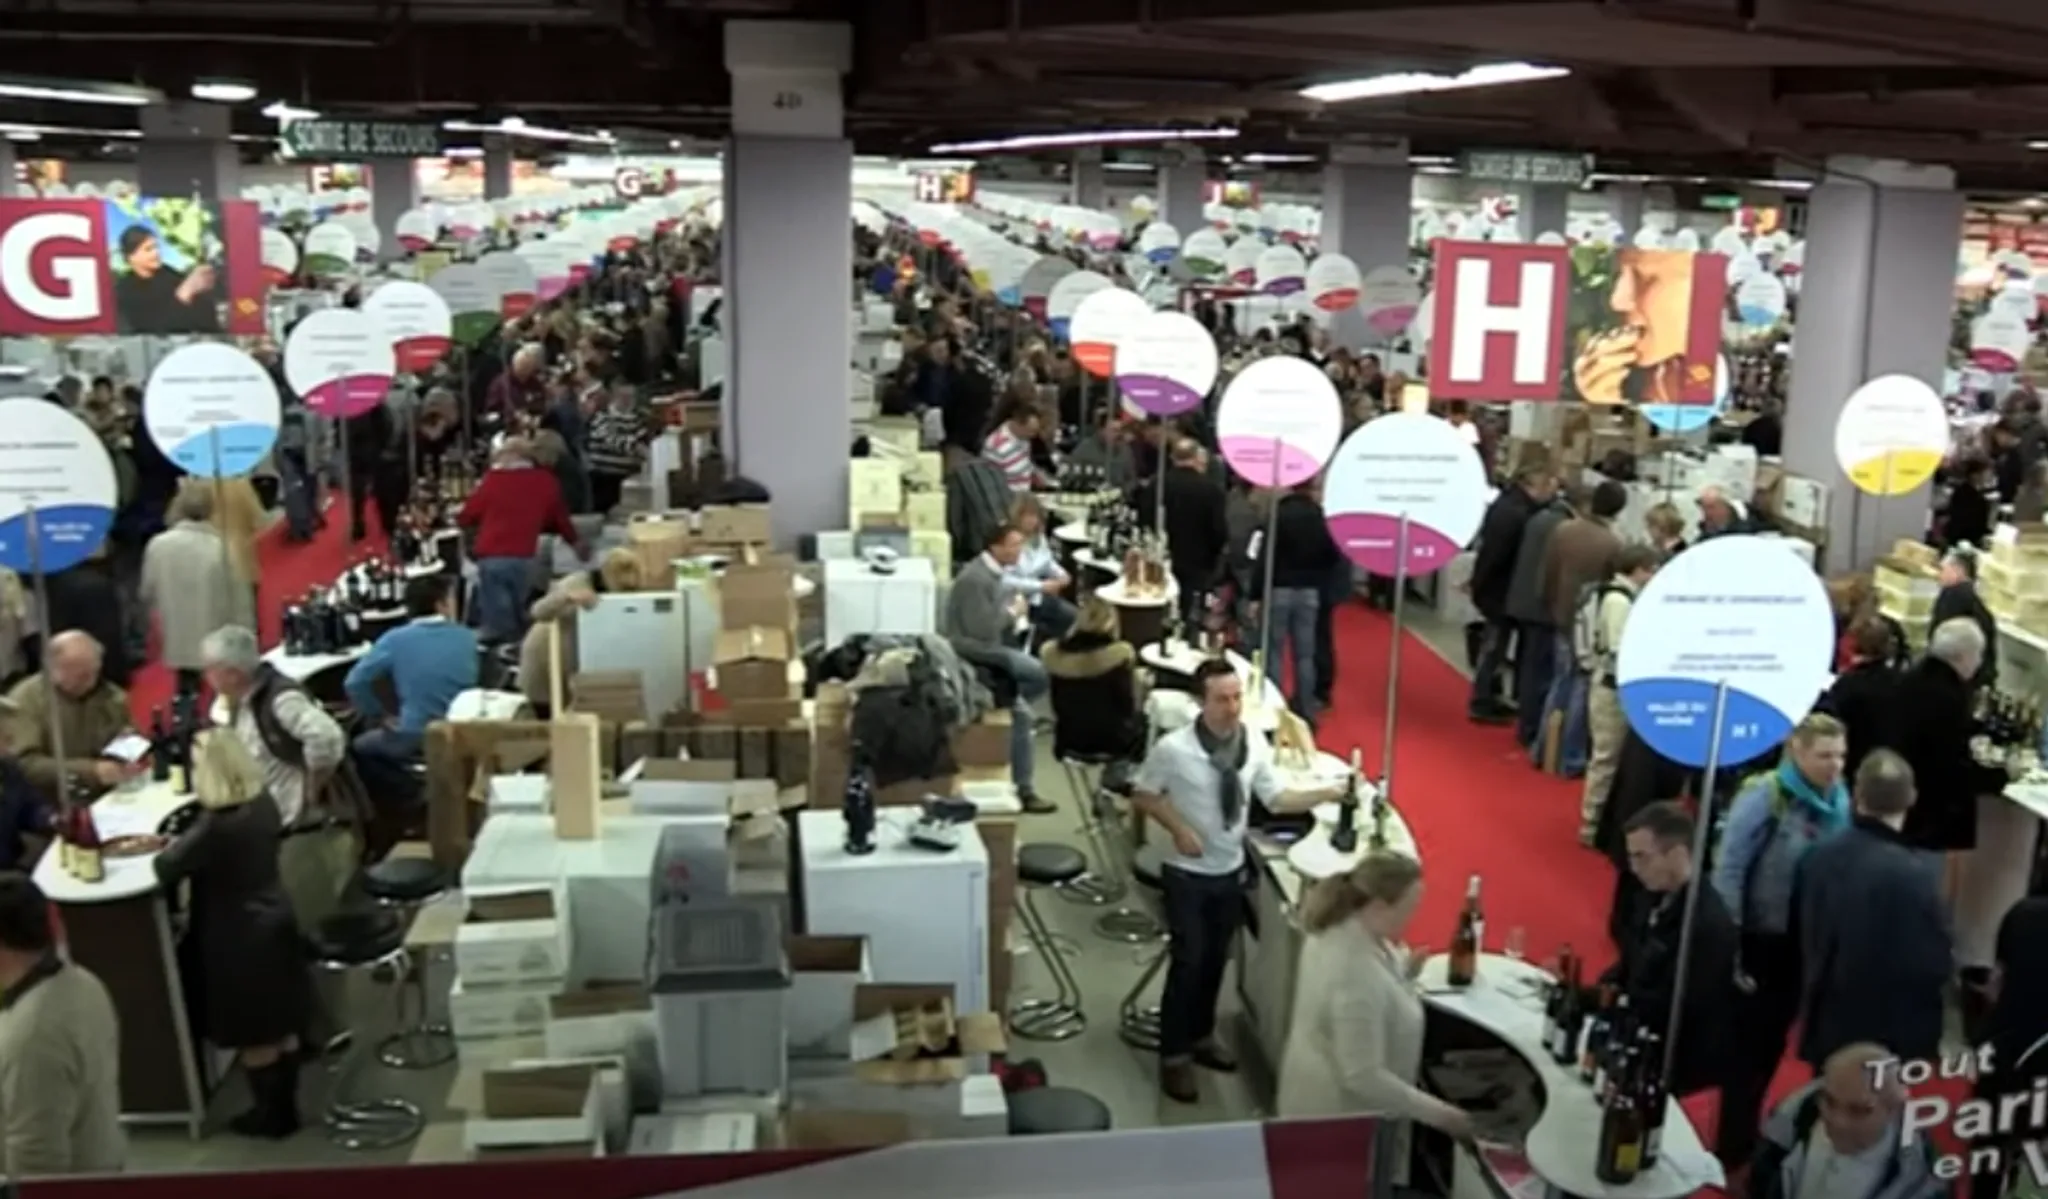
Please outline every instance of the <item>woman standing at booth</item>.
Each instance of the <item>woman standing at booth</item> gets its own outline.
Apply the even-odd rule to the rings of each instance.
[[[253,1106],[230,1122],[236,1133],[279,1140],[298,1132],[296,1034],[307,1024],[310,1000],[309,977],[294,915],[279,875],[277,846],[283,831],[278,809],[265,792],[262,769],[236,736],[207,735],[199,744],[192,782],[202,811],[197,821],[156,857],[153,869],[166,890],[188,883],[190,922],[180,950],[196,985],[199,1026],[212,1045],[235,1051],[249,1081]]]

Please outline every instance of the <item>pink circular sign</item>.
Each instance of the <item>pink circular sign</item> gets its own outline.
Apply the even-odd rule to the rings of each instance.
[[[1333,459],[1324,487],[1324,507],[1331,536],[1354,563],[1374,574],[1390,577],[1427,575],[1444,567],[1477,533],[1488,501],[1484,467],[1474,447],[1448,422],[1423,413],[1393,413],[1367,422],[1346,438]],[[1405,555],[1401,552],[1406,518]]]
[[[1217,440],[1226,462],[1249,483],[1258,487],[1290,487],[1313,478],[1330,458],[1342,433],[1342,404],[1327,374],[1302,358],[1278,356],[1257,360],[1240,371],[1227,386],[1217,411]]]

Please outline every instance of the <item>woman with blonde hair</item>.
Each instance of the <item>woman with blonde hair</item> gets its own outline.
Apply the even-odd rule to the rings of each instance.
[[[1144,744],[1144,724],[1136,682],[1137,653],[1130,643],[1122,639],[1117,608],[1093,595],[1081,604],[1074,622],[1064,635],[1043,645],[1038,652],[1050,679],[1050,696],[1054,719],[1054,752],[1057,757],[1106,758],[1127,762],[1141,755]]]
[[[549,627],[558,627],[561,646],[561,674],[565,682],[577,670],[576,613],[593,608],[602,594],[648,590],[641,561],[632,550],[621,546],[606,553],[595,572],[579,571],[559,577],[529,611],[532,622],[521,643],[519,662],[521,690],[538,713],[551,714]]]
[[[1421,902],[1421,867],[1411,856],[1378,851],[1365,856],[1347,872],[1315,883],[1304,900],[1302,917],[1306,935],[1298,968],[1292,1021],[1280,1068],[1277,1114],[1282,1118],[1372,1115],[1404,1121],[1417,1120],[1456,1137],[1469,1138],[1473,1129],[1466,1113],[1417,1086],[1423,1048],[1424,1010],[1414,982],[1421,963],[1400,941]]]
[[[1008,591],[1027,597],[1030,622],[1043,636],[1060,637],[1074,623],[1075,607],[1062,594],[1073,582],[1060,565],[1047,536],[1044,507],[1036,496],[1028,492],[1017,495],[1011,505],[1010,524],[1022,534],[1024,544],[1016,561],[1004,570],[1004,580]]]
[[[208,1042],[236,1053],[248,1077],[254,1105],[230,1122],[235,1131],[253,1137],[282,1140],[298,1131],[296,1041],[310,1014],[310,980],[297,924],[279,874],[280,813],[265,790],[263,769],[239,738],[228,732],[206,733],[196,746],[193,783],[201,811],[196,822],[154,857],[157,882],[168,892],[187,885],[189,922],[179,948],[183,968],[197,981],[198,1024]]]

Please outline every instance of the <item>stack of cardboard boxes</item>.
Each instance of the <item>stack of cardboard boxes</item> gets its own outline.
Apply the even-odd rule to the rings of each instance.
[[[751,554],[729,566],[718,582],[720,629],[715,638],[712,684],[723,704],[722,711],[702,717],[692,731],[691,752],[696,757],[731,757],[737,764],[740,779],[773,779],[782,787],[801,786],[808,777],[811,748],[811,725],[803,710],[803,665],[799,654],[793,561],[782,556]]]
[[[550,1001],[568,986],[572,933],[564,890],[552,885],[476,887],[465,891],[467,914],[454,939],[455,978],[449,994],[450,1023],[460,1055],[467,1061],[479,1056],[490,1061],[494,1050],[509,1038],[541,1034],[549,1017]]]
[[[1980,564],[1978,587],[1985,604],[1998,621],[2036,635],[2048,636],[2048,528],[2037,523],[2022,527],[2008,524],[2000,525],[1992,537],[1989,552]]]
[[[951,578],[952,548],[946,520],[942,454],[921,449],[921,431],[917,422],[908,418],[879,418],[868,425],[871,456],[849,460],[849,519],[852,530],[901,529],[905,535],[902,553],[930,561],[937,579]]]

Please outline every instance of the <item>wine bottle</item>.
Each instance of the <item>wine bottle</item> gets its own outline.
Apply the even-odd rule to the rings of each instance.
[[[1345,796],[1339,801],[1338,822],[1331,836],[1331,848],[1341,854],[1352,854],[1357,848],[1356,810],[1362,758],[1361,750],[1355,745],[1351,753],[1350,772],[1347,780]]]
[[[53,831],[60,868],[68,876],[77,877],[76,853],[74,845],[73,808],[68,802],[59,808],[52,822]]]
[[[1639,1085],[1639,1105],[1643,1114],[1644,1128],[1642,1163],[1644,1170],[1656,1166],[1661,1150],[1661,1136],[1668,1103],[1668,1093],[1662,1067],[1662,1037],[1654,1031],[1646,1029],[1645,1048]]]
[[[101,839],[89,804],[79,803],[72,807],[73,841],[73,875],[84,883],[98,883],[105,879],[105,868]]]
[[[150,730],[151,758],[151,772],[153,781],[160,783],[168,781],[170,776],[169,743],[169,734],[163,707],[159,705],[153,708]]]
[[[1598,1058],[1610,1027],[1613,1007],[1616,1000],[1616,989],[1612,983],[1602,986],[1597,1006],[1586,1016],[1580,1042],[1579,1072],[1581,1081],[1590,1086],[1596,1082],[1598,1074]]]
[[[184,796],[192,793],[192,735],[188,723],[182,718],[183,714],[174,712],[173,722],[168,745],[170,758],[169,780],[174,794]]]
[[[1642,1169],[1643,1119],[1634,1097],[1624,1090],[1619,1092],[1605,1105],[1599,1139],[1596,1175],[1602,1183],[1614,1186],[1627,1185]]]
[[[1483,942],[1483,917],[1480,898],[1481,883],[1478,875],[1474,874],[1469,879],[1465,903],[1459,914],[1457,927],[1451,944],[1448,967],[1448,983],[1453,986],[1468,986],[1475,980],[1479,953]]]
[[[1549,1047],[1553,1060],[1560,1065],[1569,1067],[1577,1061],[1577,1035],[1580,1025],[1581,1000],[1578,965],[1570,945],[1566,944],[1561,950],[1558,974],[1554,995],[1557,1005],[1555,1016],[1548,1024],[1550,1031]]]

